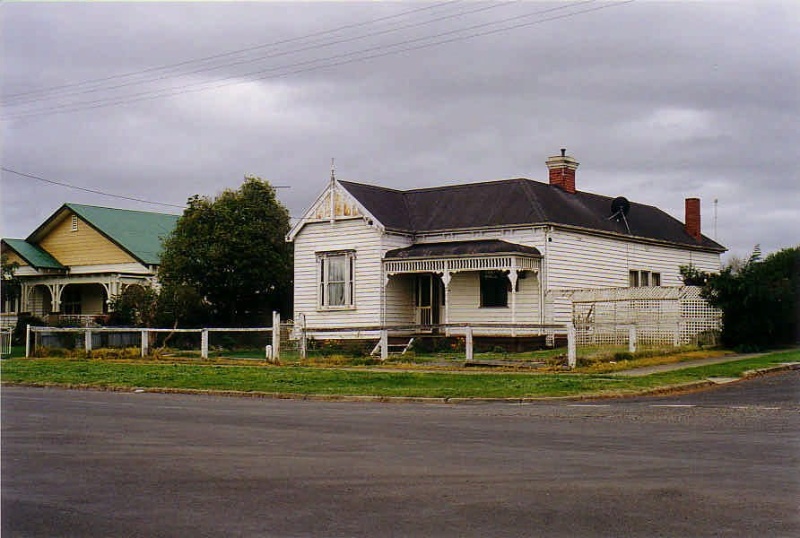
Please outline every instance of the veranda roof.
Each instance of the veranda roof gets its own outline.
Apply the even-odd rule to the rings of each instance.
[[[38,269],[65,269],[65,267],[46,251],[34,244],[29,243],[22,239],[18,239],[4,238],[2,241],[28,263],[32,267]]]
[[[464,241],[417,244],[407,247],[388,251],[384,259],[412,259],[441,258],[446,257],[450,258],[493,255],[512,255],[541,258],[541,254],[537,248],[494,239],[490,240]]]

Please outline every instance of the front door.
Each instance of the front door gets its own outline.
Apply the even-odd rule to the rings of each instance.
[[[445,297],[443,284],[441,280],[437,275],[431,274],[421,274],[416,276],[415,285],[415,296],[416,318],[417,324],[425,326],[438,325],[441,321],[441,307],[443,306]]]

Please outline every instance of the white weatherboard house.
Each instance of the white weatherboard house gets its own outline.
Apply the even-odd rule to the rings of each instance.
[[[692,265],[704,271],[718,271],[724,247],[700,233],[700,200],[687,198],[684,223],[655,207],[577,190],[574,182],[578,161],[562,152],[548,159],[549,183],[522,178],[403,191],[333,179],[286,237],[294,244],[294,317],[311,330],[338,328],[362,329],[391,326],[451,324],[566,324],[573,318],[568,290],[607,288],[680,286],[679,265]],[[338,333],[343,338],[357,333]]]

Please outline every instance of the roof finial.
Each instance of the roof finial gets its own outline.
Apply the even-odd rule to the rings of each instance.
[[[335,161],[333,157],[331,159],[331,181],[332,183],[335,182]]]

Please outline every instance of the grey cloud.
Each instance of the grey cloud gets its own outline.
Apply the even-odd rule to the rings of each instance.
[[[310,204],[327,179],[330,157],[336,157],[338,177],[401,188],[514,177],[546,178],[545,158],[564,146],[580,161],[579,188],[657,205],[682,218],[684,196],[702,196],[705,232],[712,231],[713,198],[719,198],[717,235],[736,254],[746,254],[756,242],[771,250],[800,243],[798,156],[798,64],[797,4],[774,2],[638,2],[484,37],[279,77],[269,77],[208,91],[4,123],[4,166],[101,190],[179,204],[195,193],[212,195],[239,182],[249,172],[292,187],[279,193],[295,216]],[[3,6],[3,94],[111,76],[265,43],[284,40],[424,6],[417,3],[212,3],[10,4]],[[148,90],[239,77],[244,73],[311,60],[561,5],[523,2],[436,24],[271,59],[267,54],[304,47],[299,41],[247,55],[260,61],[155,82]],[[24,236],[65,200],[150,210],[154,207],[38,184],[3,174],[3,236]],[[330,34],[342,38],[421,20],[421,14]],[[431,10],[442,14],[483,5],[469,2]],[[138,85],[114,90],[119,97],[142,91]]]

